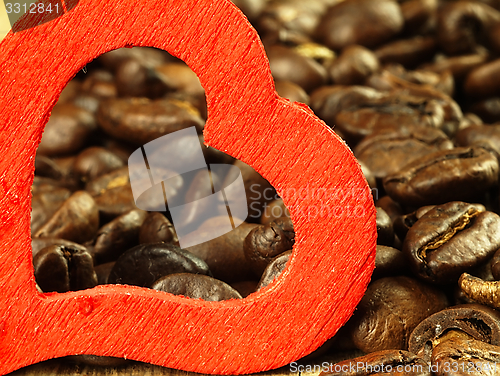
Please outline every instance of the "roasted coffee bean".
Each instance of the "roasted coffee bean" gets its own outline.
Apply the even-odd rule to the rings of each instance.
[[[108,278],[111,271],[115,264],[115,261],[114,261],[106,263],[102,264],[101,264],[94,267],[95,272],[96,272],[98,283],[100,285],[108,284]]]
[[[464,93],[470,97],[483,98],[493,97],[500,95],[500,91],[498,87],[500,82],[498,78],[500,74],[500,59],[498,59],[477,67],[468,74],[464,84]]]
[[[401,11],[404,19],[404,28],[407,33],[424,34],[432,30],[434,27],[435,20],[437,16],[438,2],[437,0],[410,0],[406,1],[400,2]]]
[[[430,210],[436,206],[434,205],[427,205],[429,206],[424,206],[414,211],[407,214],[403,214],[397,217],[393,222],[393,226],[396,233],[398,237],[402,240],[404,240],[408,231],[417,221],[419,219],[426,213]]]
[[[179,245],[178,239],[174,228],[170,221],[162,214],[157,212],[153,212],[148,214],[141,227],[139,233],[139,243],[156,243],[160,242],[171,243],[177,245]]]
[[[403,215],[403,211],[400,204],[399,204],[387,195],[382,197],[375,201],[375,206],[377,207],[381,207],[388,214],[391,219],[391,221],[394,224],[395,219],[402,215]]]
[[[87,248],[80,244],[63,239],[57,238],[40,238],[32,237],[31,243],[32,251],[33,258],[37,253],[43,249],[52,245],[64,246],[69,247],[73,249],[78,249],[82,251],[87,252]]]
[[[128,360],[123,358],[102,356],[90,355],[75,355],[73,356],[68,356],[67,359],[80,364],[84,364],[93,367],[119,367],[128,364],[129,362]]]
[[[404,241],[403,250],[409,259],[412,269],[421,278],[432,283],[454,283],[462,273],[487,262],[500,247],[500,217],[496,214],[485,210],[483,205],[460,202],[451,202],[433,208],[425,214],[409,229]]]
[[[204,128],[204,122],[197,110],[186,102],[168,99],[151,100],[146,98],[117,98],[103,101],[97,114],[97,120],[100,127],[107,133],[115,138],[136,144],[142,145],[163,135],[193,126],[195,126],[199,132]]]
[[[500,345],[500,313],[493,309],[477,304],[467,304],[447,308],[428,317],[419,324],[412,333],[409,340],[409,351],[414,353],[423,358],[426,362],[430,362],[433,349],[440,343],[446,341],[446,337],[449,331],[461,332],[470,338],[495,345]],[[459,332],[454,335],[459,337]]]
[[[326,45],[334,50],[340,50],[348,45],[357,44],[370,48],[375,47],[389,40],[402,30],[404,21],[399,5],[394,1],[385,0],[374,2],[370,0],[351,0],[340,2],[329,8],[318,26],[317,33],[318,38]]]
[[[475,103],[469,107],[469,111],[470,111],[479,116],[484,122],[489,124],[494,123],[500,121],[500,97],[494,97],[481,101]]]
[[[490,261],[491,270],[494,280],[500,280],[500,250],[496,252]]]
[[[261,278],[256,287],[256,291],[260,290],[260,289],[269,285],[274,279],[278,277],[285,268],[288,261],[292,254],[291,250],[280,254],[273,259],[271,261],[267,266],[263,273]]]
[[[325,84],[327,80],[327,73],[324,67],[311,58],[304,57],[292,49],[280,45],[276,45],[267,49],[267,53],[271,69],[272,74],[275,80],[285,80],[290,81],[298,85],[307,92],[309,92],[316,88]]]
[[[44,225],[39,228],[33,237],[57,237],[80,243],[90,240],[95,236],[99,226],[99,217],[97,207],[93,198],[86,191],[79,191],[72,194],[52,216]]]
[[[99,57],[99,62],[110,71],[115,72],[122,63],[128,60],[133,59],[150,68],[164,64],[173,59],[173,57],[165,51],[154,48],[146,47],[133,47],[131,48],[120,48],[105,53]]]
[[[377,245],[376,252],[375,267],[374,271],[372,275],[372,280],[380,279],[384,277],[402,275],[406,274],[409,267],[408,262],[404,254],[398,249],[382,245]]]
[[[381,208],[377,207],[376,210],[377,239],[377,244],[381,245],[392,246],[394,241],[394,231],[391,219],[385,211]]]
[[[499,374],[498,365],[500,361],[500,347],[496,346],[480,341],[469,339],[452,338],[439,344],[433,351],[432,358],[432,363],[436,371],[433,373],[437,376],[458,376],[475,375],[482,376]]]
[[[279,218],[286,217],[290,218],[290,214],[289,210],[285,206],[283,200],[280,198],[273,201],[268,205],[266,205],[262,216],[259,222],[263,225],[266,225]]]
[[[267,2],[266,0],[231,0],[251,21],[255,19],[260,16]]]
[[[472,125],[458,131],[455,137],[457,145],[462,146],[480,146],[487,150],[496,156],[499,161],[500,159],[500,125]]]
[[[371,88],[363,86],[324,86],[312,92],[310,100],[311,107],[318,116],[333,128],[336,124],[336,115],[343,109],[356,106],[361,105],[375,99],[382,98],[384,95],[380,92]]]
[[[145,97],[153,99],[161,97],[167,92],[167,88],[163,81],[155,74],[152,68],[143,62],[133,59],[129,59],[118,65],[115,77],[117,91],[120,97]]]
[[[182,273],[172,274],[163,277],[154,282],[151,286],[151,288],[157,290],[194,299],[200,299],[208,301],[219,301],[235,299],[242,299],[241,295],[234,289],[226,283],[205,275]]]
[[[496,157],[482,148],[474,147],[463,147],[449,150],[443,150],[427,154],[415,160],[407,165],[398,172],[387,176],[383,181],[384,188],[388,195],[401,204],[416,206],[420,206],[432,204],[439,204],[455,200],[466,200],[471,199],[497,184],[499,167]]]
[[[275,82],[276,91],[280,96],[288,99],[293,102],[299,102],[309,104],[309,97],[307,93],[298,85],[290,81],[285,80],[283,81],[279,81]]]
[[[204,96],[205,92],[201,84],[197,75],[184,63],[170,63],[161,65],[154,68],[154,73],[166,86],[169,91],[179,91],[186,94],[197,96]]]
[[[186,248],[186,250],[203,260],[207,263],[214,277],[227,283],[253,279],[254,276],[246,260],[243,249],[243,244],[246,237],[250,231],[259,225],[244,222],[233,230],[212,240],[213,228],[217,228],[217,217],[215,217],[200,226],[200,228],[191,234],[186,235],[186,242],[196,238],[196,245]],[[222,220],[227,221],[227,215],[222,217]]]
[[[52,110],[50,118],[45,127],[44,135],[37,149],[37,153],[48,156],[57,156],[70,154],[83,148],[96,128],[96,122],[92,114],[82,109],[71,104],[55,105]]]
[[[210,271],[206,263],[191,253],[172,244],[164,243],[152,243],[139,245],[128,250],[119,257],[109,275],[108,279],[108,283],[112,283],[134,285],[144,287],[149,287],[157,280],[162,277],[170,274],[179,273],[188,273],[210,275]]]
[[[340,56],[332,62],[328,69],[328,72],[334,84],[341,85],[354,85],[363,84],[368,77],[379,69],[380,65],[378,59],[374,53],[363,46],[351,45],[343,50]]]
[[[135,209],[116,218],[99,229],[96,238],[92,243],[93,247],[93,254],[96,264],[100,264],[116,260],[121,254],[139,243],[139,231],[147,216],[147,212],[139,209]]]
[[[295,235],[292,222],[290,218],[281,218],[275,220],[268,225],[262,225],[255,228],[247,235],[243,244],[243,249],[245,257],[256,276],[261,276],[264,271],[273,258],[286,251],[291,250],[295,239]]]
[[[102,147],[89,147],[82,151],[77,157],[74,162],[74,166],[73,166],[75,174],[84,182],[90,181],[102,175],[122,167],[124,164],[120,157],[108,150]]]
[[[32,200],[31,225],[31,234],[34,235],[55,213],[64,203],[70,196],[71,192],[65,188],[56,188],[54,191],[44,192],[33,195]]]
[[[356,358],[343,361],[330,366],[330,369],[326,371],[324,370],[318,375],[323,376],[381,376],[385,375],[396,376],[430,376],[432,375],[429,369],[429,365],[423,360],[414,354],[401,350],[384,350],[375,352]],[[326,364],[328,369],[328,362]]]
[[[477,44],[485,43],[491,26],[500,21],[500,12],[482,3],[470,1],[460,1],[446,4],[439,11],[437,27],[437,37],[441,47],[448,55],[455,55],[473,52]]]
[[[238,160],[233,165],[239,169],[230,169],[228,174],[224,180],[223,186],[227,201],[230,207],[232,202],[239,203],[244,194],[247,198],[248,215],[247,222],[259,222],[262,212],[260,208],[277,198],[275,190],[267,180],[266,180],[250,166]],[[240,171],[243,180],[245,192],[241,192],[239,185],[231,184],[237,177]],[[220,214],[226,213],[224,206]]]
[[[488,61],[489,55],[486,53],[477,53],[466,55],[449,57],[444,55],[438,55],[434,62],[422,65],[421,68],[422,69],[439,73],[447,71],[450,71],[455,79],[460,82],[464,79],[467,74],[475,68],[480,66]]]
[[[117,91],[116,86],[114,82],[114,76],[109,72],[105,70],[94,70],[87,75],[81,86],[81,90],[85,93],[100,99],[105,98],[111,98],[117,96]]]
[[[97,286],[97,276],[94,270],[92,256],[87,252],[81,249],[68,246],[51,245],[43,249],[36,254],[33,260],[35,278],[40,288],[45,292],[64,292],[91,288]]]
[[[380,47],[374,52],[375,55],[380,62],[380,64],[395,63],[401,64],[407,68],[414,68],[433,57],[437,47],[437,43],[434,37],[428,37],[418,36],[410,39],[404,39],[391,42]]]
[[[375,281],[369,286],[352,319],[352,337],[356,347],[365,352],[369,352],[392,349],[406,349],[409,336],[415,327],[424,319],[432,314],[445,308],[448,304],[447,298],[443,292],[411,278],[403,276],[397,277],[387,277]]]
[[[500,288],[500,283],[497,281],[485,281],[480,278],[472,276],[467,273],[463,273],[458,282],[458,283],[465,296],[475,302],[486,305],[496,309],[500,309],[500,296],[499,292]]]
[[[366,137],[355,147],[354,152],[357,158],[366,164],[375,177],[380,182],[388,175],[399,172],[404,166],[425,155],[439,150],[447,150],[453,148],[453,144],[444,133],[437,129],[428,127],[412,126],[396,130],[389,130],[378,132]]]

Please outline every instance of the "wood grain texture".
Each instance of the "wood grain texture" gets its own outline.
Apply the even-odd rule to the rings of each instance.
[[[376,235],[375,210],[368,186],[351,151],[308,107],[282,99],[275,92],[267,58],[257,34],[240,11],[227,0],[136,0],[80,0],[78,6],[60,18],[31,29],[8,35],[0,44],[0,371],[4,374],[24,366],[51,358],[83,353],[121,357],[189,371],[222,374],[250,373],[277,368],[300,358],[316,349],[346,322],[364,293],[374,267]],[[285,271],[274,283],[242,300],[210,302],[189,299],[143,288],[116,285],[60,294],[40,294],[36,292],[31,259],[30,232],[31,187],[34,174],[34,156],[50,112],[64,86],[81,68],[104,52],[126,46],[150,46],[163,49],[185,61],[199,77],[207,95],[208,117],[204,133],[206,143],[235,157],[252,166],[275,187],[289,209],[296,231],[294,251]]]

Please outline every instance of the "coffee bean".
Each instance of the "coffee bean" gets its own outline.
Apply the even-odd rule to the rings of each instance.
[[[403,39],[388,43],[378,48],[374,53],[381,64],[394,63],[402,64],[404,66],[408,68],[414,68],[421,63],[429,60],[434,54],[437,47],[437,43],[434,37],[429,37],[417,36],[410,39]],[[406,1],[403,5],[408,3]]]
[[[144,287],[149,287],[157,280],[162,277],[170,274],[179,273],[188,273],[208,275],[211,274],[207,264],[195,255],[172,244],[162,243],[154,243],[152,244],[142,244],[132,248],[123,253],[117,260],[108,277],[108,283],[126,284]]]
[[[204,123],[196,109],[187,103],[168,99],[161,99],[153,101],[146,98],[118,98],[116,99],[109,99],[102,102],[97,115],[97,121],[100,126],[105,132],[114,137],[132,143],[141,145],[146,143],[166,134],[190,127],[194,126],[200,131],[203,129]]]
[[[434,205],[427,205],[429,206],[424,206],[414,211],[407,214],[403,214],[397,217],[393,222],[394,229],[398,237],[402,240],[404,240],[406,236],[408,231],[417,221],[419,219],[426,213],[430,210],[436,206]]]
[[[156,290],[162,291],[176,295],[180,295],[194,299],[200,299],[208,301],[219,301],[235,299],[242,299],[241,295],[234,289],[226,283],[205,275],[182,273],[172,274],[163,277],[154,282],[150,287]]]
[[[475,68],[480,66],[488,61],[489,56],[486,51],[482,53],[478,53],[458,56],[452,56],[450,57],[443,55],[438,56],[434,62],[422,65],[421,68],[427,70],[439,73],[447,71],[450,71],[456,80],[460,82],[464,79],[467,74]]]
[[[153,212],[148,214],[141,227],[139,233],[139,241],[141,244],[146,243],[156,243],[160,242],[171,243],[175,245],[179,245],[177,236],[174,228],[170,221],[162,214],[157,212]]]
[[[428,364],[416,355],[406,351],[398,350],[382,350],[359,357],[343,361],[329,367],[327,361],[325,366],[331,370],[323,371],[318,375],[323,376],[381,376],[385,375],[398,376],[432,376]]]
[[[388,277],[376,280],[369,286],[352,319],[352,337],[356,347],[365,352],[370,352],[391,349],[406,349],[409,336],[415,327],[424,319],[432,314],[441,310],[449,304],[443,292],[406,276]]]
[[[260,280],[255,289],[257,291],[267,286],[275,279],[279,276],[284,269],[292,253],[291,250],[282,253],[271,260],[264,271]]]
[[[87,252],[81,249],[65,246],[52,245],[45,248],[38,252],[33,259],[34,271],[37,283],[44,292],[66,292],[72,290],[81,290],[97,286],[97,276],[94,270],[93,265],[92,256]]]
[[[437,370],[434,375],[441,376],[462,376],[474,374],[479,376],[484,375],[498,375],[497,367],[500,360],[500,347],[488,344],[484,342],[471,339],[453,338],[438,345],[433,351],[432,358],[432,362]]]
[[[394,232],[392,222],[390,218],[385,211],[381,208],[377,207],[376,210],[377,239],[377,244],[381,245],[392,246],[394,241]]]
[[[494,123],[500,121],[500,97],[493,97],[474,103],[469,107],[469,111],[470,111],[476,114],[486,123]]]
[[[74,249],[78,249],[84,252],[88,251],[86,247],[80,244],[63,239],[57,238],[40,238],[32,237],[31,244],[33,257],[41,250],[52,245],[65,246]]]
[[[75,160],[73,168],[75,173],[84,183],[92,180],[104,174],[123,167],[124,163],[117,155],[112,152],[101,147],[89,147],[82,151]]]
[[[408,266],[408,262],[404,254],[398,249],[382,245],[377,245],[376,252],[375,267],[374,271],[372,275],[372,280],[380,279],[384,277],[400,275],[407,274]]]
[[[497,214],[484,210],[484,206],[475,204],[469,204],[462,202],[451,202],[436,207],[430,210],[419,219],[408,231],[403,246],[403,250],[409,259],[413,270],[417,274],[424,280],[435,283],[451,283],[458,280],[460,274],[488,261],[500,246],[500,218]]]
[[[37,153],[48,156],[55,156],[66,155],[79,150],[83,148],[92,134],[96,129],[96,123],[93,115],[89,112],[70,104],[55,105],[52,110],[50,118],[45,127],[44,136],[37,149]]]
[[[139,231],[147,216],[147,212],[137,209],[131,211],[116,218],[99,229],[95,239],[92,243],[94,248],[93,253],[96,264],[100,264],[116,260],[123,252],[139,243]]]
[[[145,97],[153,99],[160,98],[167,92],[167,88],[163,81],[155,74],[153,68],[144,62],[134,59],[128,59],[119,64],[116,71],[116,88],[120,97]]]
[[[93,238],[98,230],[99,222],[98,210],[94,200],[86,191],[79,191],[72,194],[45,224],[39,228],[33,237],[58,237],[79,243],[83,243]]]
[[[341,85],[352,85],[363,84],[368,77],[379,69],[380,65],[378,59],[374,53],[363,46],[351,45],[343,50],[341,55],[331,63],[328,72],[334,84]]]
[[[243,244],[243,249],[246,259],[256,276],[261,276],[264,271],[273,258],[286,251],[291,250],[295,239],[295,235],[292,222],[289,218],[281,218],[275,220],[268,225],[262,225],[255,228],[247,235]]]
[[[438,4],[438,0],[411,0],[400,3],[401,10],[404,20],[404,30],[408,33],[425,34],[433,30],[437,15]]]
[[[114,76],[109,72],[105,70],[94,70],[87,75],[81,86],[81,91],[89,95],[94,96],[99,99],[117,97],[117,89],[114,82]]]
[[[112,357],[91,355],[76,355],[72,356],[68,356],[67,359],[77,363],[87,365],[93,367],[120,367],[129,363],[129,361],[123,358]]]
[[[472,125],[460,130],[456,135],[456,143],[460,146],[480,146],[492,153],[500,160],[500,125]]]
[[[388,176],[383,180],[384,188],[393,199],[403,204],[417,206],[442,203],[455,200],[468,200],[484,192],[492,186],[497,184],[498,178],[498,162],[494,155],[481,148],[475,147],[463,147],[429,153],[408,164],[397,173]]]
[[[467,96],[478,98],[485,98],[499,95],[500,91],[498,87],[499,82],[498,77],[500,73],[500,58],[491,62],[486,63],[472,70],[467,76],[464,86],[464,91]]]
[[[161,65],[154,68],[155,75],[164,83],[168,90],[173,91],[179,91],[183,93],[198,96],[204,96],[205,94],[204,88],[202,87],[198,77],[185,63],[169,63],[167,64]]]
[[[111,271],[115,264],[115,261],[114,261],[106,263],[102,264],[101,264],[94,267],[95,272],[96,272],[98,283],[100,285],[108,284],[108,278]]]
[[[288,80],[298,85],[307,92],[309,92],[318,87],[325,84],[327,80],[327,73],[324,67],[312,59],[303,56],[291,49],[281,46],[276,45],[269,48],[267,51],[272,74],[275,80]]]
[[[32,200],[31,225],[31,234],[34,235],[55,213],[64,203],[70,196],[71,192],[65,188],[57,188],[54,190],[33,195]]]
[[[286,98],[292,102],[299,102],[309,104],[309,97],[307,93],[298,85],[290,81],[284,80],[275,82],[275,87],[278,94],[282,97]]]
[[[402,30],[404,21],[399,5],[394,1],[385,0],[375,2],[368,0],[349,0],[351,1],[340,2],[329,8],[319,24],[317,31],[317,35],[326,45],[334,50],[339,50],[349,45],[356,44],[371,48],[379,45],[387,41]]]
[[[283,200],[280,198],[273,201],[266,206],[265,207],[263,214],[260,221],[262,225],[266,225],[279,218],[286,217],[290,218],[290,214],[289,210],[285,206]]]
[[[243,281],[232,283],[231,286],[234,289],[244,298],[251,294],[257,290],[256,288],[258,283],[258,281],[248,280],[250,281]]]
[[[446,340],[446,336],[450,330],[464,333],[467,337],[491,344],[496,345],[500,345],[500,313],[493,309],[477,304],[466,304],[447,308],[428,317],[419,324],[412,333],[409,340],[409,351],[415,353],[427,362],[431,360],[433,349],[440,343]]]
[[[119,68],[120,64],[128,60],[133,59],[150,68],[164,64],[173,59],[173,57],[165,51],[154,48],[146,47],[134,47],[130,48],[120,48],[105,53],[99,57],[99,62],[105,67],[114,73]]]

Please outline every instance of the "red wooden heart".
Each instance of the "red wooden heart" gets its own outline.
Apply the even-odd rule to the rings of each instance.
[[[310,353],[336,332],[350,316],[368,284],[374,265],[376,231],[374,207],[367,184],[350,150],[334,133],[305,106],[282,99],[275,92],[267,59],[257,34],[240,11],[227,0],[178,1],[122,0],[108,1],[82,0],[70,13],[35,28],[8,35],[0,45],[0,295],[0,374],[46,359],[82,353],[122,357],[195,372],[230,374],[248,373],[279,367]],[[33,181],[35,152],[51,110],[64,86],[83,66],[104,52],[130,45],[162,48],[184,60],[198,75],[206,91],[209,117],[205,130],[206,143],[251,165],[275,187],[290,210],[296,231],[296,241],[292,258],[281,276],[267,288],[244,299],[214,303],[188,299],[142,288],[116,285],[60,294],[40,294],[36,292],[30,249],[30,188]]]

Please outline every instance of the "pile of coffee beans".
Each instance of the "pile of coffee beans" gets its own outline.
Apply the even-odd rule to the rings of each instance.
[[[319,368],[328,375],[500,375],[500,298],[500,246],[500,1],[392,0],[234,0],[258,31],[265,46],[278,93],[289,100],[305,103],[351,147],[372,190],[377,213],[377,257],[372,281],[351,320],[315,355],[357,351],[361,356]],[[249,166],[217,150],[203,146],[202,133],[207,114],[204,92],[196,75],[183,62],[163,51],[151,48],[124,48],[101,55],[67,84],[51,114],[35,159],[31,223],[34,270],[39,289],[44,292],[63,292],[114,283],[142,286],[192,298],[213,301],[243,298],[271,283],[283,270],[291,254],[295,236],[290,215],[274,188]],[[248,218],[230,218],[242,224],[220,237],[182,249],[170,211],[141,211],[134,200],[127,163],[130,154],[156,138],[194,126],[207,164],[232,164],[240,170],[247,198]],[[198,187],[208,186],[206,174],[179,177],[169,183],[169,197],[182,197],[189,203],[209,195]],[[212,233],[228,218],[221,213],[203,222],[206,206],[194,205],[181,226],[198,233]],[[77,360],[113,366],[118,360],[83,356]],[[227,186],[235,177],[212,174],[211,180]],[[189,159],[192,148],[181,146],[182,155]]]

